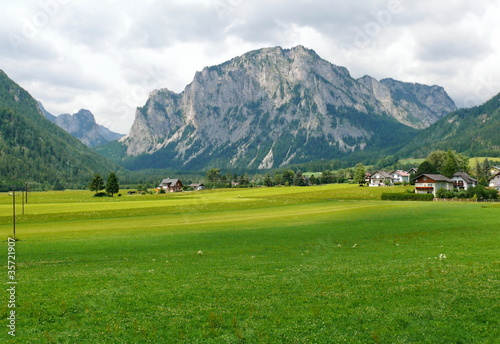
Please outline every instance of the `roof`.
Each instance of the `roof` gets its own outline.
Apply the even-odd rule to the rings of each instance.
[[[394,171],[390,173],[393,174],[397,174],[404,177],[410,176],[410,174],[404,171],[403,171],[397,170],[399,171]]]
[[[443,181],[453,183],[453,180],[450,179],[440,174],[422,174],[418,176],[412,179],[415,180],[423,176],[427,177],[436,181]]]
[[[383,177],[386,178],[391,178],[391,177],[387,172],[380,170],[381,171],[377,171],[372,174],[372,176],[378,173]]]
[[[172,184],[174,185],[180,180],[178,179],[163,179],[161,183],[159,184],[162,185],[172,185]]]
[[[495,178],[495,177],[500,176],[500,172],[497,173],[492,175],[490,179],[488,180],[490,181]]]
[[[197,183],[194,183],[189,185],[191,187],[195,187],[204,186],[204,184]]]
[[[477,183],[478,182],[477,180],[473,178],[465,172],[456,172],[453,176],[453,178],[458,177],[462,178],[463,180],[469,184]]]

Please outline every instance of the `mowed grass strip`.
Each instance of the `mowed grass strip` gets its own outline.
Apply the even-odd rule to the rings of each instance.
[[[204,202],[202,193],[195,209],[186,210],[181,203],[179,212],[151,213],[156,207],[137,208],[132,215],[126,215],[130,209],[102,211],[99,218],[78,217],[76,212],[58,218],[56,214],[47,214],[41,222],[34,216],[19,226],[18,267],[18,341],[33,343],[72,343],[85,342],[108,343],[359,343],[377,342],[406,343],[494,342],[498,336],[498,217],[500,208],[494,204],[482,204],[333,200],[333,195],[349,189],[282,188],[300,190],[283,197],[278,192],[265,190],[236,191],[235,197],[249,202],[221,202],[235,191],[206,193],[220,202]],[[4,223],[1,233],[8,233],[9,227]],[[351,187],[354,194],[364,189]],[[8,342],[6,333],[0,336]]]

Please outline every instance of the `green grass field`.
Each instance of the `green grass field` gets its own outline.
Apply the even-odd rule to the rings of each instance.
[[[7,335],[8,293],[3,291],[0,301],[3,323],[0,329],[0,342],[4,343],[497,343],[499,336],[499,227],[500,203],[400,202],[380,201],[381,192],[404,192],[407,187],[371,188],[350,185],[303,187],[213,190],[178,194],[93,198],[91,192],[75,191],[31,193],[24,216],[18,215],[16,254],[16,339]],[[11,232],[11,197],[0,193],[0,230],[5,240]],[[3,280],[7,282],[7,244],[4,240],[3,249]]]

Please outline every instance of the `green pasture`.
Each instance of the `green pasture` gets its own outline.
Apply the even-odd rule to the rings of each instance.
[[[407,187],[371,188],[352,185],[322,185],[324,186],[213,190],[161,195],[138,195],[109,198],[93,198],[91,192],[79,191],[32,193],[23,215],[17,216],[17,244],[16,339],[10,338],[7,326],[0,326],[0,342],[11,343],[495,343],[499,335],[499,203],[423,202],[400,202],[380,201],[381,192],[405,192]],[[5,240],[11,232],[11,197],[0,193],[0,230]],[[6,320],[8,295],[5,291],[0,298],[2,318]],[[3,263],[4,281],[7,282],[7,265]],[[4,241],[4,257],[7,262],[7,245]]]

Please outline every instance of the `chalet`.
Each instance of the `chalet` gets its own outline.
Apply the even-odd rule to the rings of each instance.
[[[370,181],[372,174],[367,172],[365,174],[365,184],[369,185],[370,183]]]
[[[416,168],[412,168],[406,173],[411,174],[417,175],[418,171],[418,169]]]
[[[380,186],[385,186],[392,185],[393,181],[391,177],[387,172],[383,171],[376,171],[371,175],[369,186],[377,187]]]
[[[500,191],[500,172],[499,172],[494,175],[494,176],[489,179],[489,187],[493,188],[499,191]]]
[[[458,172],[453,175],[452,179],[454,184],[454,188],[458,189],[459,190],[468,190],[469,188],[477,186],[478,180],[475,179],[471,177],[471,176],[464,172]]]
[[[183,186],[182,182],[178,179],[164,179],[160,184],[158,188],[161,189],[165,190],[167,192],[181,192],[183,188]]]
[[[412,181],[415,181],[415,193],[424,194],[433,194],[435,198],[437,191],[442,188],[448,191],[452,191],[454,182],[450,179],[442,175],[438,174],[422,174],[413,179]]]
[[[489,171],[490,175],[494,176],[495,175],[500,172],[500,166],[495,166],[491,167]]]
[[[409,183],[410,179],[410,174],[404,171],[398,170],[390,173],[390,175],[394,183]]]
[[[196,191],[200,191],[205,189],[205,188],[204,184],[200,184],[194,183],[195,184],[191,184],[188,186],[192,188]]]

